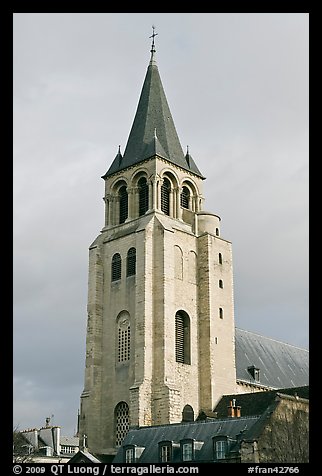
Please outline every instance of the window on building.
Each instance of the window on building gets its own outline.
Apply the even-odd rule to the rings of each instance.
[[[170,195],[171,185],[169,179],[165,178],[164,177],[163,182],[161,188],[161,209],[166,215],[170,215]]]
[[[128,197],[127,188],[124,184],[119,190],[119,223],[121,224],[125,222],[125,221],[128,217]]]
[[[60,449],[61,454],[72,454],[76,453],[76,449],[78,452],[78,447],[70,446],[61,445],[61,451]]]
[[[216,228],[216,236],[219,236],[219,228]]]
[[[193,422],[194,420],[194,413],[193,408],[189,405],[185,405],[182,412],[182,422]]]
[[[253,366],[249,366],[247,369],[250,374],[255,381],[255,382],[259,382],[260,380],[260,369],[252,365]]]
[[[139,216],[141,216],[145,214],[148,209],[149,203],[148,204],[149,198],[149,194],[148,185],[147,181],[145,177],[141,177],[138,182],[139,196]]]
[[[120,322],[118,329],[118,362],[124,362],[130,360],[130,324],[127,319],[125,323]]]
[[[168,442],[160,442],[159,445],[159,462],[170,462],[172,458],[172,446],[171,442],[167,441]]]
[[[135,454],[134,447],[126,447],[124,450],[124,462],[127,463],[134,463],[135,461]]]
[[[126,463],[137,463],[139,460],[142,454],[146,447],[134,445],[127,445],[123,447],[123,462]]]
[[[219,283],[219,288],[223,289],[223,282],[220,278]]]
[[[121,279],[121,256],[119,253],[115,253],[112,258],[111,275],[112,276],[111,279],[112,281],[116,281]]]
[[[223,319],[223,308],[220,307],[219,310],[219,318],[222,319]]]
[[[222,255],[220,252],[218,256],[219,258],[219,264],[222,264],[223,263],[222,259]]]
[[[214,442],[214,452],[215,460],[219,460],[224,459],[226,458],[227,448],[227,441],[226,439],[224,440],[218,440]]]
[[[178,311],[175,316],[175,348],[176,362],[187,364],[190,364],[190,320],[188,315],[183,311]]]
[[[185,186],[183,186],[182,191],[180,195],[180,201],[181,207],[188,209],[189,209],[189,204],[190,194],[189,189]]]
[[[132,276],[136,274],[136,249],[132,247],[132,248],[129,249],[127,255],[127,277]]]
[[[181,447],[182,461],[192,461],[193,459],[193,441],[184,441],[186,442],[182,442]]]
[[[119,402],[115,408],[115,446],[120,447],[123,441],[129,430],[129,408],[126,402]]]

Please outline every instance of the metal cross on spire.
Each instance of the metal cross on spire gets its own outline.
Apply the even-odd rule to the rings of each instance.
[[[157,34],[159,33],[155,33],[155,27],[156,26],[152,25],[153,33],[149,38],[152,38],[151,53],[154,53],[155,51],[155,45],[154,40],[155,36],[159,35]]]

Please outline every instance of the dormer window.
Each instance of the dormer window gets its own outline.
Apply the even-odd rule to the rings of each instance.
[[[172,442],[170,441],[163,441],[159,443],[159,462],[170,462],[172,459]]]
[[[214,461],[217,462],[221,462],[221,461],[229,458],[229,454],[231,446],[237,441],[235,440],[234,440],[230,437],[226,435],[218,435],[215,437],[213,437],[213,449]]]
[[[134,447],[133,446],[131,447],[125,447],[124,450],[124,456],[125,454],[124,462],[127,463],[134,463],[135,461],[134,451]]]
[[[226,439],[224,440],[219,440],[214,442],[215,450],[215,460],[221,460],[226,458],[227,448],[227,441]]]
[[[187,439],[189,438],[180,440],[180,460],[184,462],[192,461],[197,460],[196,455],[202,448],[204,444],[204,441],[200,441],[193,439]]]
[[[191,440],[183,440],[181,443],[181,449],[182,461],[192,461],[193,459],[193,441]]]
[[[260,380],[260,369],[252,365],[253,366],[249,366],[247,369],[250,375],[251,375],[255,382],[259,382]]]
[[[123,459],[124,463],[137,463],[139,460],[145,448],[140,446],[134,445],[127,445],[123,447]]]

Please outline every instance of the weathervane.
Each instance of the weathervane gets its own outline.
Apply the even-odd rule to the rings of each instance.
[[[153,33],[149,38],[152,38],[152,40],[151,53],[155,52],[155,45],[154,40],[155,36],[159,35],[157,34],[159,33],[155,33],[155,27],[156,26],[152,25]]]

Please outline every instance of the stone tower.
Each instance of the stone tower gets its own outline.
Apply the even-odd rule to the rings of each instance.
[[[134,120],[123,156],[120,150],[103,178],[105,182],[105,225],[89,249],[88,321],[87,326],[85,382],[81,398],[79,425],[80,441],[86,440],[86,447],[94,453],[114,454],[130,427],[165,424],[193,420],[201,410],[211,411],[222,394],[235,392],[236,381],[234,337],[233,282],[231,243],[220,236],[220,216],[203,211],[203,176],[188,151],[185,155],[180,144],[161,81],[156,60],[153,34],[151,56]]]

